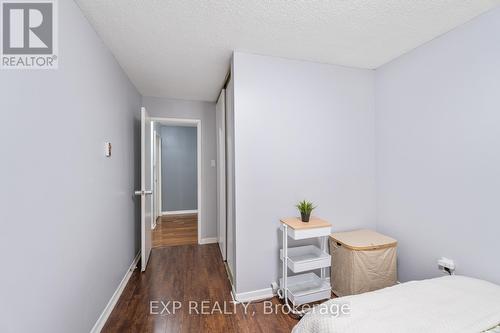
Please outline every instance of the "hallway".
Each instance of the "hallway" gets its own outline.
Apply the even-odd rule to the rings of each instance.
[[[198,244],[198,236],[197,232],[198,214],[183,214],[181,215],[165,215],[158,218],[156,227],[152,232],[152,247],[156,248],[168,246],[183,245],[194,245]]]

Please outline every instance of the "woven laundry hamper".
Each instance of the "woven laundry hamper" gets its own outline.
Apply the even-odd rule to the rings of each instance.
[[[338,296],[342,296],[358,294],[383,288],[396,284],[397,278],[397,241],[390,237],[383,235],[371,230],[364,229],[348,232],[333,233],[330,237],[331,271],[331,283],[333,292]]]

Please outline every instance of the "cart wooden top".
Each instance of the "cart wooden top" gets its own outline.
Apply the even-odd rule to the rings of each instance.
[[[302,222],[300,218],[296,217],[285,218],[281,219],[281,223],[285,224],[289,227],[296,230],[319,228],[331,227],[331,224],[328,222],[319,218],[310,216],[310,222]]]

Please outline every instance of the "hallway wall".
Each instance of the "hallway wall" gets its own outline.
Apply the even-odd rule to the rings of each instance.
[[[133,195],[134,189],[138,188],[139,155],[139,112],[141,96],[73,1],[59,1],[59,68],[55,70],[2,70],[0,74],[0,150],[2,158],[0,165],[0,225],[0,252],[4,254],[0,279],[0,332],[11,333],[16,332],[89,333],[124,276],[139,249],[138,201]],[[104,156],[104,144],[108,141],[114,145],[111,159]]]
[[[197,210],[198,181],[197,162],[197,128],[184,126],[161,126],[159,132],[162,142],[162,199],[162,212],[166,212],[192,210]]]

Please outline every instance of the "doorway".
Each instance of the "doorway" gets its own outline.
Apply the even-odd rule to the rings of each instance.
[[[152,150],[153,160],[152,172],[153,176],[153,201],[154,221],[152,225],[152,248],[179,245],[199,244],[203,219],[201,185],[201,158],[202,152],[201,137],[201,120],[193,119],[163,118],[151,118],[152,124],[152,137],[154,138]]]

